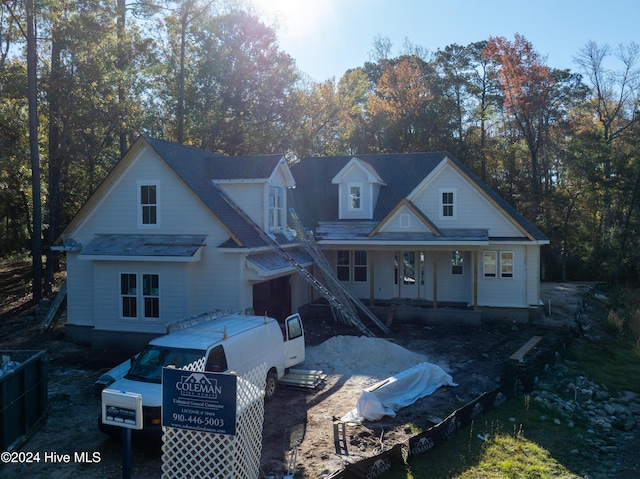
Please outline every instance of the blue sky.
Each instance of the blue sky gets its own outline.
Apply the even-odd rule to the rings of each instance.
[[[375,36],[388,37],[392,43],[392,57],[399,54],[406,38],[412,43],[433,51],[454,43],[464,45],[493,36],[503,36],[512,41],[516,32],[524,35],[551,67],[578,70],[572,59],[589,40],[615,47],[619,44],[640,43],[640,3],[636,0],[607,1],[583,0],[541,0],[524,2],[519,0],[258,0],[253,0],[267,23],[277,16],[279,46],[295,59],[299,69],[316,81],[322,81],[330,77],[340,78],[347,69],[361,66],[368,60]]]

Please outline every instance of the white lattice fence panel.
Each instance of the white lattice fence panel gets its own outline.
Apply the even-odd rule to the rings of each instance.
[[[203,357],[184,366],[182,369],[190,371],[197,371],[199,372],[204,371],[206,358],[204,355]]]
[[[177,428],[163,427],[163,449],[162,479],[172,479],[214,478],[219,479],[258,479],[262,441],[262,431],[264,419],[264,391],[266,383],[267,366],[264,364],[237,378],[236,435],[216,434]]]

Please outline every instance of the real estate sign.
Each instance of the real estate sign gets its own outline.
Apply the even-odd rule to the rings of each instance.
[[[169,368],[163,368],[162,379],[162,426],[220,434],[235,435],[236,429],[236,408],[237,376],[231,374],[191,371]]]

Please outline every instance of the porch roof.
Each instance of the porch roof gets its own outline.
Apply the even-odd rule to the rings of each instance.
[[[458,243],[463,242],[487,244],[489,240],[488,229],[439,229],[441,234],[437,235],[430,231],[409,233],[399,232],[388,232],[380,233],[370,236],[368,235],[378,223],[369,221],[361,222],[322,222],[315,231],[318,242],[335,242],[339,241],[350,242],[375,243],[386,242],[390,244],[397,244],[422,242],[426,244],[430,243],[437,244]]]
[[[267,273],[272,273],[291,267],[290,263],[276,252],[270,251],[271,252],[249,254],[247,257],[247,261],[259,269]],[[294,248],[286,250],[288,254],[294,258],[298,264],[305,266],[313,264],[314,260],[310,255],[300,248]]]
[[[182,257],[193,257],[199,250],[205,246],[206,235],[98,235],[85,245],[78,255],[83,256],[127,256]]]

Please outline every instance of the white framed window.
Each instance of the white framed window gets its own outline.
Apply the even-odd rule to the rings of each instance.
[[[500,278],[513,278],[514,274],[514,255],[512,251],[500,251]]]
[[[143,318],[159,318],[159,275],[155,274],[142,274],[143,291],[142,292],[144,308]]]
[[[348,282],[353,280],[355,282],[364,282],[368,281],[368,260],[367,251],[363,250],[357,250],[353,251],[349,250],[337,250],[337,276],[340,281]]]
[[[349,210],[355,211],[362,210],[362,196],[361,198],[362,190],[362,184],[349,184],[348,187],[349,198],[348,199],[348,206]]]
[[[399,227],[402,228],[410,228],[410,215],[405,213],[399,215]]]
[[[158,227],[159,225],[159,182],[155,181],[138,181],[138,226],[143,228]]]
[[[268,217],[269,222],[268,227],[270,232],[284,230],[285,226],[285,220],[286,216],[285,213],[286,209],[285,198],[285,190],[280,187],[270,187],[269,191],[268,208],[269,206]]]
[[[158,319],[160,316],[160,301],[159,275],[147,273],[140,274],[136,273],[120,273],[121,314],[122,318],[127,319],[141,318],[144,319]],[[138,288],[138,284],[142,284],[142,288]]]
[[[351,278],[350,274],[351,266],[350,259],[350,255],[348,250],[337,250],[337,276],[340,281],[348,282]]]
[[[463,253],[459,251],[453,251],[451,258],[451,275],[463,275],[463,261],[464,263]]]
[[[353,252],[354,256],[354,262],[353,260],[354,268],[354,272],[353,276],[355,282],[366,282],[368,278],[367,277],[367,269],[368,265],[367,258],[367,251],[363,250],[356,250]]]
[[[133,273],[122,273],[120,277],[121,313],[123,318],[137,318],[137,275]]]
[[[456,189],[442,189],[439,191],[440,195],[440,219],[456,219],[457,215],[456,196]]]
[[[497,251],[483,251],[483,276],[486,278],[497,278]]]

